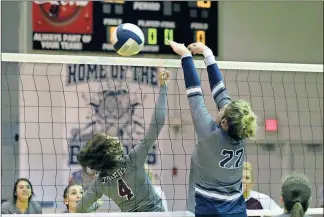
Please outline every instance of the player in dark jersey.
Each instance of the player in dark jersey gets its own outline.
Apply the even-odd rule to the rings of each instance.
[[[159,73],[160,87],[160,92],[151,121],[150,125],[143,139],[130,151],[128,155],[124,155],[123,145],[119,142],[118,138],[109,136],[104,134],[96,134],[81,150],[77,157],[79,164],[84,168],[89,168],[96,171],[96,178],[91,185],[86,191],[84,195],[77,205],[77,212],[86,212],[89,206],[90,206],[103,195],[105,195],[112,199],[118,206],[122,212],[163,212],[164,210],[162,201],[160,197],[156,192],[146,172],[144,167],[147,157],[159,135],[163,127],[165,121],[167,108],[167,83],[169,76],[168,72],[163,71]]]
[[[286,177],[283,182],[281,190],[281,199],[283,203],[284,207],[284,213],[278,217],[307,217],[305,214],[310,204],[311,200],[312,189],[311,184],[307,177],[302,174],[297,173],[293,173]]]
[[[189,104],[198,142],[192,155],[191,162],[191,167],[189,179],[188,210],[194,212],[196,216],[239,217],[247,217],[245,201],[242,192],[242,173],[243,169],[242,164],[245,157],[244,149],[245,139],[252,137],[256,134],[256,116],[251,109],[250,104],[243,100],[232,101],[228,95],[221,75],[212,52],[209,48],[201,43],[193,43],[187,48],[182,44],[170,41],[170,45],[176,53],[182,56],[182,65]],[[201,89],[199,77],[196,71],[191,53],[196,54],[203,54],[205,58],[211,90],[219,111],[215,122],[210,115],[205,106],[203,94]]]

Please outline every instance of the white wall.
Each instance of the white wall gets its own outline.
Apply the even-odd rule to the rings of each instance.
[[[247,2],[227,1],[219,2],[219,48],[220,59],[225,60],[248,61],[283,62],[314,63],[323,63],[323,2],[308,1],[302,1],[298,2],[294,1],[272,1],[259,2],[253,1]]]

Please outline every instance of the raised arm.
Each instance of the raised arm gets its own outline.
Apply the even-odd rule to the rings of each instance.
[[[214,120],[212,118],[208,112],[204,100],[203,95],[199,78],[195,68],[192,56],[189,50],[183,45],[179,44],[175,42],[170,42],[170,45],[176,53],[182,56],[181,62],[184,74],[185,85],[191,113],[195,130],[197,134],[198,140],[206,140],[212,135],[215,124]]]
[[[93,212],[100,208],[102,206],[103,202],[101,199],[99,199],[91,205],[87,210],[86,212],[88,213]]]
[[[193,59],[191,55],[188,55],[183,57],[181,61],[184,74],[185,83],[187,96],[188,97],[189,105],[193,122],[197,136],[199,140],[206,140],[211,136],[213,131],[213,127],[215,123],[208,111],[205,104],[199,78],[194,65]]]
[[[161,72],[159,76],[160,76],[160,91],[158,99],[152,116],[150,125],[148,129],[145,134],[144,138],[138,142],[138,144],[129,152],[129,156],[132,161],[138,166],[144,166],[145,161],[160,133],[164,125],[166,117],[167,101],[167,81],[169,74],[166,72]]]
[[[225,105],[231,102],[231,98],[229,96],[225,87],[222,75],[219,69],[212,51],[206,46],[203,44],[199,42],[190,45],[187,47],[191,50],[190,51],[196,54],[203,54],[205,58],[204,60],[207,67],[209,81],[212,94],[218,108],[218,110],[222,109]]]
[[[97,203],[98,199],[102,197],[103,193],[102,192],[102,188],[100,180],[96,178],[92,183],[88,189],[86,191],[81,200],[77,203],[76,212],[79,213],[83,213],[92,212],[99,208],[100,206],[101,205]]]

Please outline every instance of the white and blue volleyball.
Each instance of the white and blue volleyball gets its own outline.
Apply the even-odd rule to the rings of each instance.
[[[143,31],[137,26],[133,24],[129,23],[123,23],[125,24],[121,24],[117,27],[115,32],[112,37],[112,43],[115,50],[119,55],[124,56],[130,56],[138,54],[142,49],[144,45],[144,40],[145,42]]]

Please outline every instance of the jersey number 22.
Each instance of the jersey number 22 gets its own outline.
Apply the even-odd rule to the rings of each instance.
[[[132,191],[126,184],[123,179],[118,179],[117,181],[118,189],[118,193],[120,197],[122,197],[126,196],[128,201],[129,200],[132,199],[134,195]]]
[[[244,148],[242,148],[235,150],[231,150],[223,149],[221,153],[221,155],[225,157],[224,159],[219,162],[219,166],[222,168],[229,169],[236,169],[242,166],[242,159],[244,151]]]

